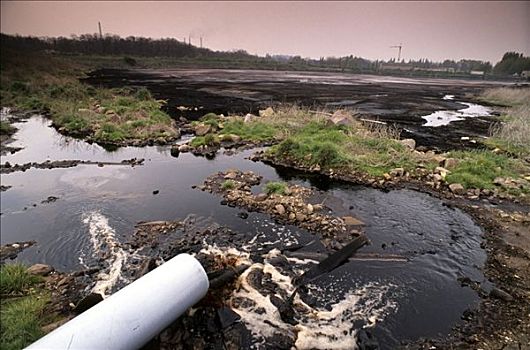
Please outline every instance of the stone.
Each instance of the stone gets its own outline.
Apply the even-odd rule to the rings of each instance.
[[[55,270],[50,265],[42,264],[35,264],[28,268],[27,272],[33,275],[45,276]]]
[[[222,134],[224,135],[220,135],[219,139],[221,140],[219,141],[230,142],[236,142],[236,143],[241,141],[241,137],[237,135],[233,134]]]
[[[285,214],[285,207],[281,204],[277,204],[275,207],[276,210],[278,214],[282,215]]]
[[[233,180],[237,178],[237,173],[235,172],[228,172],[228,173],[224,175],[224,179],[228,179]]]
[[[90,293],[81,300],[75,307],[73,311],[77,314],[80,314],[94,306],[100,302],[103,301],[103,297],[101,294],[97,293]]]
[[[493,287],[489,293],[490,297],[492,297],[506,301],[512,301],[513,299],[513,297],[508,293],[498,288],[494,287]]]
[[[331,117],[329,120],[329,123],[335,125],[344,125],[348,126],[352,125],[356,122],[355,121],[351,113],[345,110],[337,110]]]
[[[505,179],[501,177],[496,177],[493,181],[494,184],[498,186],[501,186],[505,184]]]
[[[259,116],[261,117],[268,118],[273,116],[274,115],[274,111],[272,107],[269,107],[264,110],[260,110],[259,112]]]
[[[402,139],[404,140],[400,140],[401,144],[402,144],[412,150],[414,150],[416,146],[416,141],[413,139]]]
[[[458,163],[458,160],[454,158],[446,158],[443,165],[444,168],[448,169],[456,167]]]
[[[255,198],[256,201],[261,202],[267,199],[268,197],[269,196],[265,193],[260,193],[256,195]]]
[[[194,130],[196,136],[203,136],[211,132],[211,127],[210,125],[200,124],[196,126]]]
[[[343,220],[345,225],[350,226],[359,226],[366,225],[362,221],[355,218],[351,216],[345,216],[341,218]]]
[[[439,166],[435,168],[434,173],[436,174],[440,174],[444,180],[448,173],[450,173],[450,171],[442,167]]]
[[[296,220],[300,222],[304,221],[308,218],[307,217],[305,214],[301,213],[299,213],[299,212],[295,214]]]
[[[459,195],[461,195],[465,193],[466,192],[464,188],[461,184],[457,183],[455,183],[449,185],[449,189],[450,189],[452,193]]]
[[[390,171],[390,175],[395,177],[399,177],[403,176],[405,172],[404,168],[395,168]]]
[[[434,174],[433,177],[434,181],[436,182],[440,182],[444,179],[443,178],[440,174]]]
[[[190,146],[186,144],[183,144],[178,147],[179,152],[184,153],[189,152],[190,148]]]
[[[292,212],[290,213],[289,214],[289,220],[293,221],[294,220],[296,219],[296,214]]]
[[[434,159],[438,164],[438,165],[443,166],[446,159],[447,158],[441,155],[436,155],[435,154]]]
[[[170,152],[171,156],[176,157],[178,157],[180,153],[180,149],[179,151],[180,146],[178,145],[173,145],[170,150]]]
[[[308,204],[307,207],[307,212],[309,215],[313,213],[314,209],[312,204]]]

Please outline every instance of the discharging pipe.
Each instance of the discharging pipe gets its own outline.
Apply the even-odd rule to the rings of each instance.
[[[27,349],[102,349],[138,349],[144,345],[170,324],[188,309],[204,297],[209,287],[208,277],[198,260],[187,254],[180,254],[99,303],[29,346]]]

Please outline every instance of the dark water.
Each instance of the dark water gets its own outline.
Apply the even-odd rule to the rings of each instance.
[[[237,231],[248,233],[249,239],[261,233],[268,241],[308,241],[312,236],[294,227],[277,225],[264,214],[251,213],[246,221],[238,217],[239,209],[220,205],[220,198],[190,187],[199,184],[210,174],[231,168],[254,171],[264,176],[264,182],[281,179],[309,186],[314,185],[322,189],[314,200],[322,201],[338,215],[352,215],[366,222],[365,232],[373,243],[360,251],[404,255],[410,261],[352,261],[316,281],[315,297],[325,304],[335,303],[349,291],[373,285],[385,286],[385,295],[366,293],[364,302],[367,306],[383,300],[390,305],[379,317],[373,330],[383,348],[392,348],[401,341],[447,334],[467,308],[474,308],[480,300],[474,291],[460,286],[456,278],[463,276],[482,282],[484,278],[481,271],[487,254],[480,247],[482,232],[464,212],[444,206],[442,202],[427,195],[408,190],[384,192],[372,189],[328,182],[246,160],[251,150],[231,156],[220,154],[213,160],[182,154],[177,158],[171,156],[168,147],[123,148],[109,153],[99,146],[63,137],[50,128],[47,121],[39,117],[33,117],[26,122],[15,125],[20,129],[12,146],[24,146],[22,151],[2,158],[2,162],[19,163],[34,161],[73,159],[100,161],[119,161],[134,157],[147,159],[142,167],[82,165],[74,168],[45,170],[37,169],[1,175],[2,184],[14,186],[1,194],[1,244],[17,241],[36,240],[38,244],[19,255],[19,260],[28,263],[47,263],[66,271],[82,268],[93,257],[94,244],[87,218],[96,214],[104,217],[115,233],[117,242],[125,242],[139,220],[180,220],[192,213],[202,220],[216,222]],[[40,202],[52,195],[60,198],[56,202],[45,204]],[[161,192],[153,196],[154,190]]]

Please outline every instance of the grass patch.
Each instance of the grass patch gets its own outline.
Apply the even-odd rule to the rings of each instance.
[[[374,176],[380,176],[394,168],[400,167],[411,169],[415,166],[416,160],[413,154],[403,145],[398,141],[387,137],[391,132],[384,132],[379,129],[373,132],[367,129],[355,125],[351,127],[339,126],[330,126],[322,122],[310,122],[306,126],[292,134],[278,145],[271,148],[270,151],[281,159],[294,161],[305,166],[319,166],[323,168],[330,168],[359,171]]]
[[[265,186],[264,191],[269,195],[274,194],[285,195],[287,191],[287,184],[283,182],[268,182]]]
[[[485,101],[499,105],[508,107],[511,106],[515,106],[524,104],[528,104],[528,101],[530,101],[530,89],[526,88],[513,88],[503,87],[501,88],[494,88],[485,90],[480,96],[479,98]]]
[[[231,190],[235,188],[235,182],[232,180],[225,180],[221,185],[221,189],[226,191],[227,190]]]
[[[14,127],[9,123],[5,121],[0,121],[0,135],[11,135],[15,133],[17,129]]]
[[[263,121],[257,120],[245,123],[241,118],[235,118],[224,123],[224,127],[219,134],[232,134],[240,136],[242,140],[249,141],[257,142],[264,141],[269,141],[274,139],[278,132],[273,123],[269,121]]]
[[[192,139],[190,143],[191,147],[198,147],[202,146],[211,147],[217,146],[220,144],[219,137],[216,135],[212,134],[208,134],[204,136],[198,136]]]
[[[7,350],[22,349],[35,341],[44,335],[41,328],[44,308],[49,300],[47,296],[29,296],[22,299],[8,302],[2,302],[2,307],[0,312],[1,326],[1,335],[0,348]]]
[[[161,109],[163,102],[155,100],[148,89],[116,89],[97,88],[81,83],[78,79],[83,77],[83,73],[97,67],[84,61],[82,57],[65,57],[41,53],[6,52],[1,55],[1,79],[0,102],[2,106],[11,106],[26,110],[36,110],[47,113],[56,127],[65,133],[77,136],[87,136],[94,140],[109,143],[126,143],[138,140],[143,141],[160,138],[174,138],[178,132],[172,119]]]
[[[31,287],[38,283],[42,280],[39,276],[35,276],[28,273],[26,267],[22,265],[18,264],[9,264],[5,265],[0,265],[0,294],[4,295],[13,294],[20,294],[25,292]]]
[[[493,189],[495,186],[493,182],[496,177],[513,177],[517,178],[521,173],[525,171],[525,166],[519,161],[503,155],[493,153],[487,150],[481,150],[477,151],[458,151],[450,152],[449,156],[460,160],[454,168],[450,169],[451,173],[447,175],[446,179],[448,183],[460,183],[466,188]]]

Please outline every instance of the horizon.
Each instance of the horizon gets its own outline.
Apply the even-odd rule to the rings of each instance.
[[[217,51],[244,50],[251,54],[300,56],[306,58],[355,56],[373,60],[388,60],[397,57],[397,49],[389,47],[403,43],[402,57],[405,61],[424,59],[435,61],[470,59],[497,63],[505,52],[514,51],[528,56],[530,52],[530,2],[465,2],[421,3],[415,2],[351,3],[347,2],[317,3],[312,2],[252,3],[226,2],[220,3],[190,2],[53,2],[1,1],[1,32],[5,34],[42,37],[55,37],[97,33],[98,20],[102,23],[103,33],[112,35],[148,37],[153,39],[172,38],[182,41],[190,37],[194,46],[199,46],[199,38],[203,37],[204,47]],[[61,13],[65,14],[61,21],[52,22],[47,19]]]

